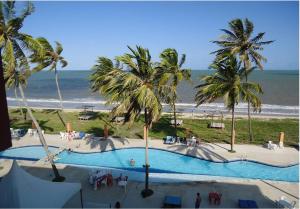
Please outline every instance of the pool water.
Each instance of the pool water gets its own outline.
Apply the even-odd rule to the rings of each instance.
[[[0,158],[14,158],[28,160],[38,160],[47,156],[43,148],[39,145],[36,146],[26,146],[19,148],[13,148],[0,152]],[[49,146],[48,148],[50,152],[54,152],[59,149],[58,148]]]
[[[274,180],[294,182],[299,182],[299,165],[295,165],[284,167],[280,167],[263,164],[251,161],[235,161],[222,163],[209,161],[172,152],[151,148],[149,150],[150,172],[165,173],[178,173],[202,175],[206,175],[232,177],[269,180]],[[143,164],[144,166],[145,152],[144,148],[128,148],[126,149],[120,149],[111,151],[90,153],[83,153],[63,151],[57,157],[56,163],[70,164],[86,166],[106,167],[130,170],[144,172]],[[4,156],[27,157],[40,158],[45,156],[44,150],[40,147],[26,147],[20,148],[10,149],[0,153],[0,157]],[[130,166],[130,159],[135,159],[135,166]],[[54,152],[55,148],[48,147]]]

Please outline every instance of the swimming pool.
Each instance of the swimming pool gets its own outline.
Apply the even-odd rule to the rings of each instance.
[[[273,180],[295,182],[299,182],[299,164],[283,167],[274,166],[251,161],[245,161],[215,162],[172,152],[164,150],[149,148],[150,172],[155,173],[178,173],[200,175],[222,176],[229,177],[247,178],[254,179]],[[111,151],[89,153],[85,153],[62,151],[57,157],[56,163],[79,165],[86,166],[106,167],[144,172],[144,148],[127,148],[125,149],[119,149]],[[41,156],[42,148],[38,152],[38,147],[33,147],[32,151],[29,146],[22,148],[17,148],[4,151],[4,154],[0,152],[0,156],[6,157],[6,155],[19,157],[30,156],[36,157]],[[132,158],[135,160],[135,167],[130,166],[129,160]],[[31,152],[28,154],[23,154],[27,152]],[[52,147],[53,150],[58,149]]]
[[[27,146],[7,149],[7,150],[0,152],[0,158],[17,159],[27,160],[36,161],[41,159],[42,158],[46,157],[46,154],[44,150],[41,145],[30,145],[32,146]],[[48,146],[48,148],[50,152],[54,152],[58,151],[58,147]]]

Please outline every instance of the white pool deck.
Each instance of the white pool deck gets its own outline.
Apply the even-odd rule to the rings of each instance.
[[[112,187],[103,187],[96,191],[88,183],[88,168],[76,167],[68,165],[58,164],[57,166],[61,174],[66,177],[66,182],[81,182],[83,190],[83,200],[85,205],[89,204],[102,206],[111,204],[112,208],[116,201],[120,201],[121,207],[130,208],[161,208],[165,195],[174,195],[182,197],[182,206],[185,208],[194,208],[195,193],[200,192],[202,199],[201,208],[238,208],[238,199],[250,199],[255,200],[260,208],[275,208],[275,200],[277,200],[282,196],[286,196],[289,200],[297,202],[296,207],[299,208],[299,183],[254,180],[244,179],[222,178],[215,178],[208,176],[203,176],[201,179],[187,175],[183,176],[174,174],[165,174],[161,175],[153,174],[150,175],[151,181],[150,187],[154,190],[154,195],[145,199],[141,197],[140,192],[143,188],[144,184],[138,180],[143,180],[143,174],[131,175],[133,179],[129,179],[126,194],[123,189],[115,185]],[[261,146],[253,145],[235,145],[236,153],[228,153],[229,145],[225,144],[208,144],[204,143],[199,147],[188,147],[185,145],[176,144],[172,145],[164,145],[161,140],[150,140],[150,147],[164,149],[216,161],[232,160],[244,158],[270,164],[283,166],[298,163],[299,161],[299,151],[293,148],[287,148],[275,150],[269,150]],[[130,147],[144,147],[144,140],[138,139],[115,139],[99,140],[99,139],[87,141],[81,140],[75,140],[70,142],[62,140],[58,135],[46,135],[45,136],[48,144],[53,146],[71,148],[75,151],[84,152],[95,152]],[[28,172],[43,179],[51,180],[53,176],[50,166],[42,162],[18,161]],[[13,140],[13,147],[33,145],[40,145],[39,140],[33,137],[26,136],[19,140]],[[212,191],[217,191],[223,193],[221,205],[217,206],[208,204],[208,193]],[[4,175],[8,170],[12,160],[1,160],[0,176]],[[64,207],[80,207],[80,197],[78,193]],[[168,183],[154,183],[163,178]],[[166,180],[175,177],[176,181]],[[118,175],[116,170],[112,175]]]

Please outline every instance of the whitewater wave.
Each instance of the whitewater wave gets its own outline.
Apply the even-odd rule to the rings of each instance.
[[[225,107],[223,103],[214,103],[204,104],[197,107],[195,103],[176,103],[178,112],[202,113],[206,113],[218,111],[225,113],[229,112],[227,108]],[[299,106],[293,106],[270,104],[262,104],[262,110],[261,115],[278,115],[295,116],[299,116]],[[93,98],[76,98],[78,99],[66,100],[63,101],[65,108],[76,109],[80,109],[84,105],[93,105],[95,109],[103,110],[104,109],[109,109],[113,106],[109,105],[106,105],[106,101],[101,100],[97,100]],[[27,100],[30,106],[35,107],[51,108],[55,108],[59,106],[59,100],[55,99],[40,99],[28,98]],[[240,113],[243,114],[247,113],[247,109],[248,105],[247,103],[239,103],[236,107],[236,113]],[[18,106],[18,102],[16,98],[11,97],[7,97],[9,107],[10,106]],[[164,111],[170,111],[168,104],[163,104]]]
[[[63,103],[78,104],[82,103],[83,104],[102,104],[102,105],[106,104],[106,101],[96,100],[89,98],[85,98],[83,99],[63,100]],[[262,104],[262,109],[277,109],[294,110],[298,110],[300,106],[275,105],[277,104]],[[37,103],[59,103],[59,100],[55,99],[32,99],[31,98],[27,99],[28,102]],[[206,103],[208,104],[203,104],[198,107],[204,107],[211,107],[226,108],[223,103]],[[178,107],[182,106],[187,107],[195,107],[196,109],[196,103],[175,103]],[[236,107],[240,109],[247,108],[249,104],[245,103],[239,103]],[[7,97],[8,102],[9,101],[17,101],[17,98]],[[161,104],[164,106],[168,106],[168,104],[164,103]],[[19,101],[21,101],[20,98]]]

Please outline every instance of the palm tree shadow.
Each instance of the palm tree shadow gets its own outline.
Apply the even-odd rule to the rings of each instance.
[[[60,113],[62,111],[59,109],[46,109],[42,111],[42,113],[51,114],[57,114],[58,117],[65,128],[66,128],[66,124],[63,118]]]
[[[54,129],[52,127],[48,126],[47,127],[47,123],[50,121],[48,120],[38,120],[38,123],[42,130],[48,131],[47,130],[52,132]]]
[[[93,136],[99,137],[103,137],[104,135],[103,136],[104,129],[100,127],[89,127],[91,128],[87,129],[87,133],[91,133],[95,135]]]
[[[228,151],[229,149],[219,144],[217,144],[213,142],[209,141],[205,139],[201,139],[201,140],[206,142],[205,145],[213,146],[208,144],[212,144],[219,147]],[[224,139],[220,140],[226,144],[230,144],[229,141],[228,141]]]
[[[165,136],[172,135],[170,136],[175,135],[175,129],[170,123],[170,118],[168,117],[162,117],[158,122],[154,123],[151,129],[152,132],[162,132]],[[177,127],[177,133],[182,132],[186,129],[182,127]]]
[[[173,145],[169,147],[174,151],[183,152],[185,152],[186,155],[194,156],[214,161],[216,159],[223,161],[228,161],[227,159],[220,155],[210,149],[205,147],[202,145],[199,146],[201,147],[192,146],[192,147],[184,145]]]

